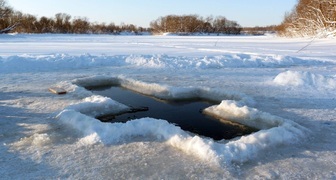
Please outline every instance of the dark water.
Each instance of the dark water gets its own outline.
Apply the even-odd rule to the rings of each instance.
[[[230,122],[226,123],[202,113],[202,110],[214,104],[203,100],[177,101],[165,101],[161,100],[119,87],[101,88],[92,88],[86,87],[91,90],[96,94],[106,96],[121,103],[129,106],[133,108],[132,112],[116,115],[109,115],[100,117],[96,117],[100,120],[106,122],[126,122],[130,120],[146,117],[150,117],[158,119],[163,119],[180,127],[184,130],[203,136],[213,138],[214,140],[229,139],[254,132],[255,130],[240,124]]]

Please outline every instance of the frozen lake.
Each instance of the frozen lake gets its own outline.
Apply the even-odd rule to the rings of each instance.
[[[0,171],[4,179],[86,178],[91,179],[121,178],[134,179],[257,179],[334,179],[336,175],[335,167],[336,163],[336,118],[336,39],[326,39],[314,40],[310,45],[303,49],[312,39],[287,39],[268,36],[126,36],[96,35],[35,35],[17,34],[15,35],[0,35],[0,143],[0,161],[3,165]],[[260,129],[261,131],[229,140],[214,140],[189,133],[163,119],[143,118],[133,120],[126,123],[111,123],[107,125],[93,118],[106,113],[116,113],[126,111],[129,107],[110,98],[93,94],[83,86],[118,85],[148,95],[166,99],[199,97],[211,99],[219,103],[206,108],[207,113]],[[48,88],[54,86],[67,90],[66,95],[56,95],[49,92]]]

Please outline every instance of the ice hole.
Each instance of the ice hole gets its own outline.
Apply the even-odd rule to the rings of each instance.
[[[181,129],[197,134],[201,136],[209,137],[215,140],[230,139],[255,132],[256,129],[247,126],[222,119],[215,118],[204,114],[202,110],[216,103],[202,99],[176,100],[164,100],[149,96],[118,86],[102,86],[100,87],[86,87],[86,89],[91,90],[93,93],[104,96],[109,97],[114,100],[131,107],[131,110],[125,113],[119,114],[112,114],[101,116],[96,118],[103,122],[125,122],[136,119],[149,117],[157,119],[162,119],[181,127]]]

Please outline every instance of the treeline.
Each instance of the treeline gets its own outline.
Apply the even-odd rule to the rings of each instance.
[[[303,37],[308,36],[327,36],[331,35],[332,36],[336,36],[336,0],[299,0],[298,3],[291,12],[286,14],[284,19],[281,25],[279,26],[278,31],[279,35],[284,36],[288,36],[292,37],[299,36]]]
[[[33,15],[23,13],[19,11],[16,11],[7,4],[6,0],[0,0],[0,33],[16,32],[21,33],[50,33],[99,34],[119,34],[122,32],[128,32],[136,34],[140,34],[146,32],[154,34],[171,33],[182,35],[187,35],[199,33],[206,34],[242,34],[261,35],[268,32],[272,33],[277,32],[279,36],[295,37],[299,36],[303,37],[308,36],[336,36],[336,0],[298,0],[298,4],[294,7],[292,11],[286,14],[283,21],[280,25],[276,26],[242,28],[236,21],[229,20],[223,16],[215,17],[210,16],[205,18],[197,15],[169,15],[158,18],[150,23],[150,28],[137,27],[136,25],[128,24],[115,25],[114,23],[107,24],[103,23],[93,23],[84,17],[72,17],[71,15],[63,13],[59,13],[52,17],[46,17],[44,16],[39,18]]]
[[[152,31],[152,33],[157,34],[167,33],[184,34],[202,33],[231,34],[240,34],[242,28],[237,22],[229,20],[222,16],[214,18],[210,16],[211,17],[204,18],[197,15],[181,15],[183,16],[175,15],[166,15],[168,16],[160,17],[150,23],[150,27]]]
[[[153,34],[172,33],[180,35],[205,34],[231,34],[235,35],[243,33],[244,34],[260,35],[266,32],[272,31],[273,33],[274,26],[265,27],[243,28],[235,21],[229,20],[222,16],[214,17],[210,16],[205,18],[197,15],[169,15],[162,17],[160,17],[150,23],[150,27],[148,28],[138,27],[132,24],[126,24],[116,25],[113,23],[108,24],[102,23],[93,23],[88,20],[88,18],[82,17],[72,17],[71,15],[63,13],[59,13],[52,17],[47,17],[43,16],[39,18],[30,14],[25,14],[19,11],[16,11],[7,4],[6,0],[0,0],[0,33],[16,32],[19,33],[41,33],[84,34],[119,34],[123,32],[127,32],[135,34],[151,33]]]
[[[14,10],[8,6],[5,0],[0,0],[0,33],[7,33],[15,28],[15,32],[22,33],[69,33],[82,34],[86,33],[101,34],[118,34],[122,32],[131,32],[136,34],[139,33],[147,32],[151,31],[147,28],[138,27],[132,24],[126,24],[116,25],[113,23],[108,24],[102,23],[91,23],[87,18],[83,17],[78,17],[72,18],[71,15],[63,13],[59,13],[54,16],[50,18],[46,17],[37,18],[37,17],[29,14],[25,14],[19,11]]]
[[[56,14],[53,18],[44,17],[38,18],[32,15],[28,14],[24,14],[20,12],[13,12],[10,16],[6,18],[0,19],[0,29],[3,29],[9,27],[13,24],[18,24],[15,28],[15,32],[22,33],[61,33],[65,34],[69,33],[80,34],[118,34],[122,32],[131,32],[136,34],[149,31],[149,29],[147,28],[138,27],[132,24],[126,24],[116,25],[113,23],[108,24],[102,23],[91,23],[87,18],[83,17],[77,17],[73,18],[69,15],[64,13],[60,13]]]

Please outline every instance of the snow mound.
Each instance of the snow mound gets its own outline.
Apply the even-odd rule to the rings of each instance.
[[[34,55],[23,54],[23,55],[10,56],[5,58],[0,57],[0,72],[4,73],[9,72],[22,72],[59,70],[74,69],[79,69],[93,67],[102,67],[111,66],[115,67],[126,66],[133,66],[147,68],[163,68],[186,69],[190,69],[194,68],[199,69],[239,68],[289,67],[295,65],[324,65],[330,63],[316,60],[306,60],[290,56],[270,55],[256,55],[244,54],[226,54],[218,56],[204,57],[197,57],[171,56],[159,54],[157,55],[123,55],[107,56],[105,55],[95,56],[88,54],[84,54],[79,56],[75,56],[66,54]]]
[[[329,89],[331,90],[336,89],[336,79],[332,77],[328,77],[318,74],[314,74],[309,72],[293,71],[287,71],[279,74],[274,78],[273,82],[277,85],[283,86],[300,87],[304,88],[325,89]]]
[[[292,121],[284,119],[280,117],[269,114],[247,106],[234,101],[223,100],[220,104],[204,109],[205,113],[250,126],[261,130],[248,136],[244,136],[237,140],[231,141],[224,145],[220,144],[216,144],[214,147],[217,153],[219,158],[223,159],[227,162],[235,161],[239,162],[243,162],[253,158],[257,154],[261,152],[265,149],[271,148],[280,145],[286,145],[296,143],[305,136],[307,129]]]
[[[127,106],[113,100],[109,98],[100,96],[98,95],[92,95],[92,96],[85,98],[81,103],[75,104],[68,106],[68,109],[71,109],[90,116],[95,117],[100,116],[106,114],[113,114],[125,112],[131,109]]]

